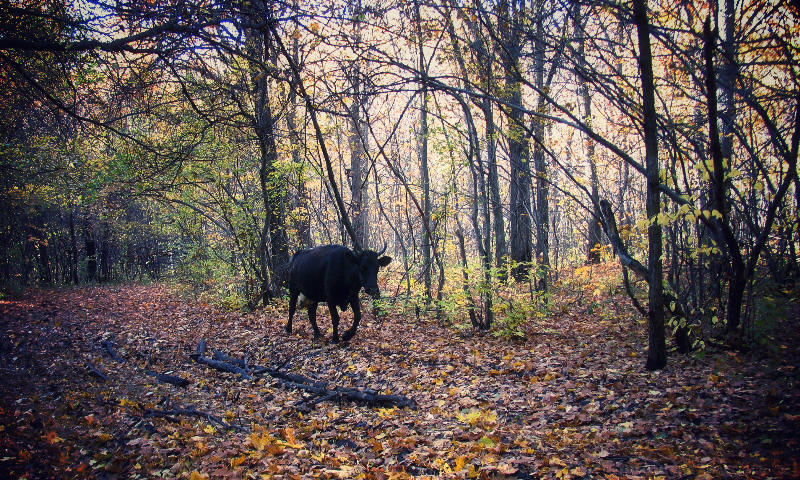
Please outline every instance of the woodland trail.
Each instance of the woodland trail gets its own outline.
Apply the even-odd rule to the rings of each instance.
[[[293,336],[284,334],[285,305],[245,314],[179,298],[163,286],[149,286],[110,286],[30,292],[21,298],[0,300],[2,336],[0,340],[0,477],[7,478],[579,478],[800,478],[800,384],[797,306],[766,348],[748,353],[709,350],[703,355],[681,356],[672,352],[666,370],[654,373],[643,370],[647,327],[630,310],[626,298],[607,291],[588,307],[580,301],[528,323],[526,340],[514,341],[476,334],[436,322],[390,315],[378,320],[368,312],[350,346],[314,342],[304,313],[299,316]],[[417,409],[382,408],[332,399],[309,403],[308,394],[286,388],[267,375],[247,380],[238,375],[211,370],[190,360],[201,338],[211,347],[258,365],[276,367],[335,385],[408,396],[417,402]],[[172,374],[193,381],[187,388],[158,382],[144,370]],[[210,413],[223,422],[176,413],[181,408]],[[110,339],[121,360],[112,359],[101,345]],[[331,326],[326,312],[321,309],[318,317],[323,330]],[[86,369],[89,364],[107,378],[105,383]]]

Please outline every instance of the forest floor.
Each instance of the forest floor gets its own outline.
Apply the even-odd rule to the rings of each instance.
[[[390,315],[377,319],[368,311],[353,341],[345,346],[313,341],[305,312],[296,317],[294,335],[284,334],[285,306],[244,314],[181,298],[162,285],[146,286],[112,286],[30,291],[20,298],[0,298],[0,478],[392,478],[800,478],[800,334],[797,302],[788,300],[762,348],[744,352],[708,349],[704,354],[670,355],[667,368],[659,372],[645,372],[646,326],[623,296],[589,286],[554,299],[555,311],[527,323],[527,338],[515,341],[459,330],[438,322]],[[274,367],[328,382],[328,386],[351,387],[410,397],[417,409],[380,407],[346,401],[315,399],[264,374],[251,379],[210,369],[190,359],[202,338],[210,348],[248,359],[249,364]],[[192,381],[186,388],[158,382],[144,370],[170,373]],[[112,339],[120,359],[114,361],[100,345]],[[219,420],[182,414],[192,408],[215,415]],[[330,326],[327,310],[321,308],[318,317],[323,330]],[[108,378],[104,382],[87,370],[89,363]]]

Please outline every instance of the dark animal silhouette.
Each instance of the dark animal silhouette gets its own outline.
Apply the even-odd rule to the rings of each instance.
[[[341,245],[327,245],[300,251],[294,254],[290,261],[289,288],[289,317],[285,330],[290,335],[292,331],[292,319],[299,301],[301,306],[306,306],[315,339],[321,336],[316,320],[317,303],[324,302],[328,304],[333,327],[333,342],[339,342],[338,325],[340,320],[336,307],[344,312],[349,304],[353,311],[353,324],[344,334],[342,339],[345,343],[353,337],[361,317],[359,293],[362,288],[374,298],[378,298],[380,294],[377,283],[378,269],[389,264],[392,258],[382,255],[386,249],[386,245],[379,253],[370,250],[354,251]]]

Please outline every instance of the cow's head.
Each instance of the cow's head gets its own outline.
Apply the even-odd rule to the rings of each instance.
[[[359,265],[359,271],[362,284],[366,292],[374,298],[378,298],[380,294],[377,282],[377,275],[379,267],[384,267],[391,262],[391,257],[387,256],[380,256],[386,251],[386,244],[380,252],[376,252],[369,250],[364,250],[357,254]]]

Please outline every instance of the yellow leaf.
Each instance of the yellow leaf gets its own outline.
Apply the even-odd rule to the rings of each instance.
[[[297,441],[295,434],[294,429],[290,428],[285,428],[283,432],[284,434],[285,441],[279,443],[288,447],[296,449],[300,449],[304,447],[303,443]]]
[[[262,451],[268,446],[272,443],[272,437],[267,433],[265,432],[260,434],[258,433],[251,433],[249,439],[252,446],[258,451]]]
[[[439,469],[440,474],[452,474],[453,472],[447,461],[440,458],[434,461],[434,465]]]
[[[377,412],[379,416],[380,417],[385,419],[394,416],[398,411],[397,407],[393,407],[391,408],[379,408]]]
[[[467,461],[467,457],[465,456],[461,456],[457,458],[456,457],[454,464],[453,470],[456,471],[460,471],[464,469],[466,465]]]
[[[210,425],[208,425],[203,428],[203,431],[208,434],[214,434],[218,431],[217,430],[214,426]]]
[[[244,456],[239,456],[241,457],[237,457],[230,459],[230,462],[231,468],[236,468],[246,461]]]
[[[320,453],[315,453],[311,454],[311,458],[318,462],[323,463],[326,456],[324,452],[318,452]]]
[[[190,480],[207,480],[209,479],[209,475],[204,473],[201,473],[195,470],[190,474]]]
[[[456,418],[460,421],[467,423],[471,425],[475,425],[480,417],[481,415],[480,410],[472,409],[464,413],[460,412],[456,414]]]

